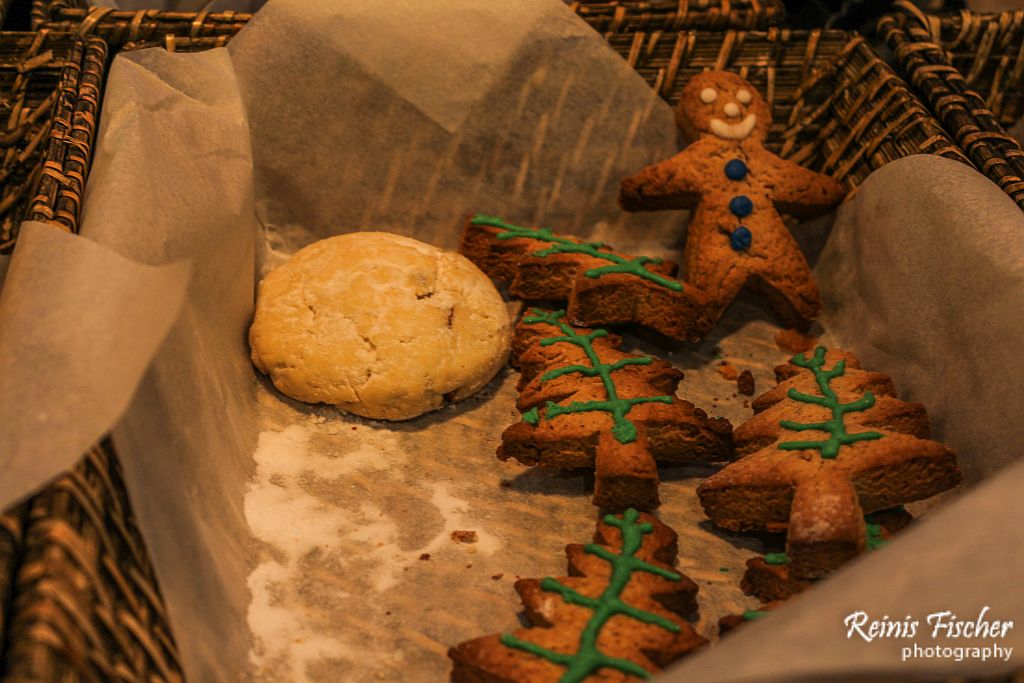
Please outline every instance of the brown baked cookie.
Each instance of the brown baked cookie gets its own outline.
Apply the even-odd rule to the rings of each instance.
[[[761,410],[751,421],[755,426],[736,430],[745,450],[759,448],[703,481],[697,491],[705,512],[715,524],[730,530],[786,530],[790,574],[797,579],[819,578],[865,550],[869,541],[863,515],[935,495],[956,485],[961,477],[954,453],[942,444],[919,436],[928,432],[922,408],[893,398],[891,380],[886,376],[861,370],[850,354],[818,347],[814,353],[794,356],[790,364],[777,369],[780,385],[755,401]]]
[[[783,552],[776,552],[750,558],[746,563],[746,570],[739,585],[744,593],[756,597],[764,602],[781,601],[801,592],[813,585],[813,580],[795,578],[791,575],[788,555]],[[869,552],[881,548],[891,539],[893,535],[911,523],[913,519],[902,507],[877,512],[865,517],[866,527],[866,548]]]
[[[686,248],[684,280],[705,293],[715,321],[744,286],[750,286],[765,297],[787,326],[805,328],[821,312],[821,297],[806,260],[781,218],[780,212],[804,217],[826,212],[841,201],[846,191],[837,181],[779,157],[763,147],[771,122],[771,108],[751,85],[735,73],[707,72],[695,76],[685,87],[676,110],[677,125],[691,144],[676,156],[646,168],[621,183],[620,204],[627,211],[674,209],[691,209]]]
[[[519,628],[511,634],[486,636],[461,643],[447,652],[453,663],[451,678],[455,683],[528,683],[596,681],[634,681],[644,679],[706,643],[682,617],[696,610],[697,584],[673,570],[677,554],[677,533],[650,515],[630,509],[621,515],[606,515],[598,525],[593,544],[566,546],[569,577],[519,580],[514,586],[522,601],[530,628]]]
[[[673,395],[683,374],[664,361],[618,351],[619,339],[602,329],[576,328],[567,322],[563,311],[529,310],[515,329],[515,340],[529,340],[529,347],[514,341],[513,349],[521,349],[515,361],[522,370],[518,406],[524,420],[505,429],[497,456],[504,461],[512,457],[523,464],[566,469],[595,468],[594,505],[618,511],[629,507],[648,509],[658,506],[658,463],[730,460],[733,456],[730,424],[722,418],[709,419],[704,411]]]
[[[459,251],[493,279],[508,282],[511,295],[533,301],[566,302],[569,319],[581,325],[637,323],[679,340],[699,340],[714,322],[708,315],[706,297],[698,289],[673,277],[677,268],[673,262],[616,253],[606,245],[558,235],[545,228],[527,228],[508,224],[495,217],[477,215],[468,219]]]

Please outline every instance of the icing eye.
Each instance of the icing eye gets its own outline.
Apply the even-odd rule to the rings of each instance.
[[[752,100],[752,96],[750,92],[746,89],[739,89],[736,93],[736,98],[740,103],[745,105],[750,103]]]
[[[712,88],[708,87],[703,89],[700,94],[700,98],[702,102],[706,104],[710,104],[714,102],[717,98],[718,94],[716,90]]]

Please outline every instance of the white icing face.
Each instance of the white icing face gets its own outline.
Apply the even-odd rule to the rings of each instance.
[[[756,114],[750,113],[741,121],[734,124],[727,123],[719,119],[712,118],[709,123],[709,127],[712,134],[721,139],[734,140],[743,140],[750,136],[754,129],[756,124]]]
[[[739,106],[735,102],[730,102],[725,104],[723,110],[726,116],[730,117],[734,117],[739,116],[740,112]]]
[[[745,105],[749,104],[752,100],[752,96],[749,90],[742,88],[737,91],[735,96],[738,102]]]
[[[714,102],[717,98],[718,94],[716,90],[712,88],[708,87],[703,89],[700,94],[700,98],[702,102],[706,104],[710,104]]]

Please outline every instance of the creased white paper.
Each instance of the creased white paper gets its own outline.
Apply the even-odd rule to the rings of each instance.
[[[159,49],[118,55],[110,72],[97,151],[85,200],[82,233],[137,260],[153,263],[188,257],[193,267],[183,311],[151,365],[128,412],[112,432],[121,459],[133,507],[148,544],[189,681],[235,681],[244,678],[250,637],[245,627],[246,585],[250,540],[244,530],[243,495],[257,430],[253,377],[245,340],[253,299],[255,223],[252,195],[252,164],[245,118],[226,49],[177,56]]]
[[[1020,355],[1024,347],[1024,213],[1001,189],[964,164],[937,156],[919,155],[895,161],[870,176],[852,200],[839,211],[834,229],[816,267],[818,279],[828,292],[826,318],[827,327],[857,353],[866,366],[892,375],[904,398],[926,404],[936,436],[958,451],[960,464],[969,483],[978,481],[1024,456],[1024,422],[1014,416],[1024,415],[1024,358]]]
[[[271,232],[272,246],[289,254],[314,239],[356,230],[388,230],[413,235],[447,248],[456,248],[466,213],[485,211],[514,222],[552,225],[583,236],[617,235],[646,250],[661,251],[678,241],[679,212],[627,214],[616,207],[619,178],[675,151],[673,113],[603,40],[557,0],[497,5],[487,0],[453,3],[413,1],[369,4],[355,0],[276,0],[268,4],[230,44],[252,132],[259,216]],[[431,65],[431,78],[419,78],[423,65]],[[454,81],[441,85],[450,68]]]
[[[184,298],[189,269],[183,261],[154,268],[129,261],[111,250],[47,224],[25,222],[0,297],[0,424],[0,508],[5,508],[76,464],[86,450],[99,440],[126,409],[150,361],[174,321]]]

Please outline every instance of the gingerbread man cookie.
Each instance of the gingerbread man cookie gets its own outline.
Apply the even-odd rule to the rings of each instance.
[[[787,326],[806,328],[821,310],[821,298],[809,266],[779,214],[783,213],[805,217],[826,212],[841,201],[846,191],[832,178],[811,171],[773,154],[763,146],[772,120],[769,105],[746,80],[729,72],[705,72],[693,78],[684,88],[676,112],[677,125],[691,144],[683,151],[622,181],[619,205],[627,211],[675,209],[692,209],[685,255],[685,280],[706,293],[710,304],[709,314],[716,320],[744,286],[749,285],[765,297]]]

